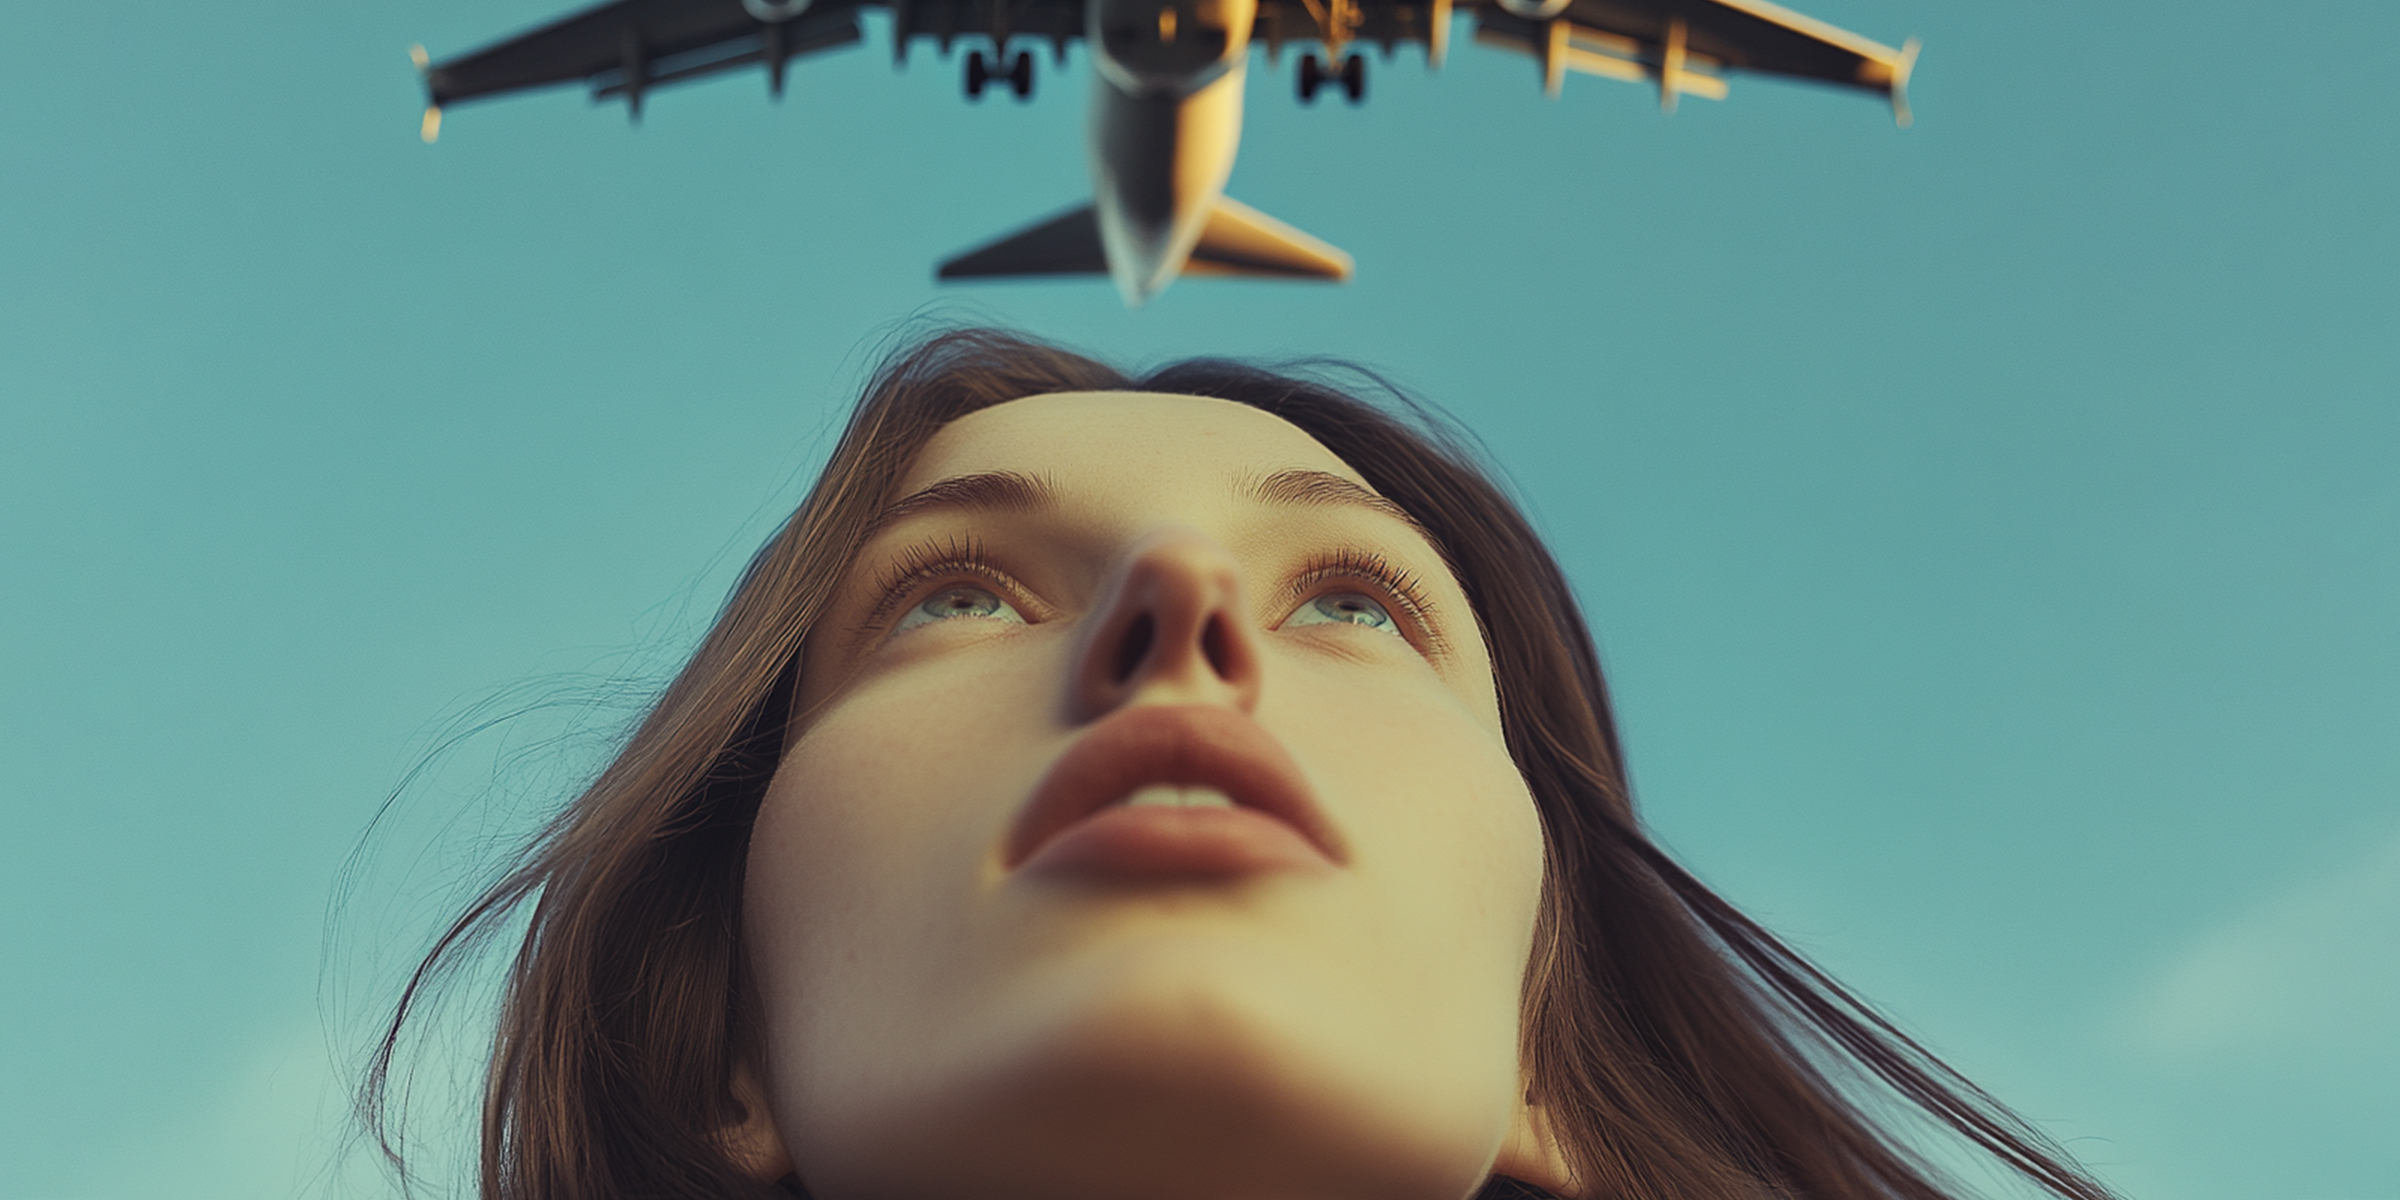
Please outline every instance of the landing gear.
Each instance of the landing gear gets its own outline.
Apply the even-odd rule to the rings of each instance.
[[[1362,102],[1365,94],[1365,61],[1361,55],[1351,54],[1344,58],[1338,70],[1331,70],[1314,52],[1301,56],[1298,72],[1298,97],[1304,103],[1312,103],[1319,87],[1338,82],[1349,101],[1354,104]]]
[[[968,99],[980,99],[987,85],[1004,80],[1012,93],[1021,101],[1031,98],[1034,84],[1034,62],[1031,52],[1021,50],[1012,57],[997,51],[990,59],[981,51],[972,51],[966,58],[964,87]]]
[[[1033,92],[1034,76],[1034,60],[1030,51],[1020,51],[1014,56],[1008,75],[1012,92],[1019,101],[1029,100]]]

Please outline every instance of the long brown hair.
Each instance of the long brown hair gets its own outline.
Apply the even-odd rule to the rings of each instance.
[[[1525,993],[1524,1061],[1581,1189],[1596,1200],[1950,1200],[1959,1195],[1873,1107],[1931,1121],[2059,1198],[2108,1200],[2110,1193],[2040,1135],[1666,857],[1636,818],[1596,650],[1564,577],[1527,522],[1456,435],[1401,393],[1362,371],[1351,378],[1392,402],[1383,408],[1354,397],[1322,364],[1275,371],[1224,360],[1186,360],[1135,378],[1094,360],[1011,334],[969,328],[916,339],[882,361],[808,499],[753,559],[703,642],[596,781],[544,827],[513,868],[445,931],[407,982],[361,1090],[362,1117],[397,1161],[385,1125],[393,1054],[427,990],[531,903],[526,931],[511,965],[487,1078],[480,1176],[484,1200],[707,1200],[775,1194],[738,1168],[722,1138],[743,1116],[732,1082],[757,1032],[741,943],[740,908],[748,832],[783,745],[805,640],[900,475],[934,433],[957,416],[1028,395],[1123,389],[1220,397],[1278,415],[1321,443],[1427,528],[1469,597],[1490,649],[1509,749],[1539,806],[1548,866]]]

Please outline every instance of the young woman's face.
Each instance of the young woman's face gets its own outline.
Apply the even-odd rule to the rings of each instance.
[[[1464,1196],[1491,1165],[1519,1105],[1518,1006],[1540,891],[1543,849],[1533,803],[1503,744],[1490,664],[1468,601],[1425,536],[1325,448],[1277,417],[1213,398],[1062,393],[1006,403],[949,424],[918,457],[806,649],[801,722],[759,813],[748,863],[745,936],[766,1018],[764,1077],[774,1128],[814,1196],[1050,1200]]]

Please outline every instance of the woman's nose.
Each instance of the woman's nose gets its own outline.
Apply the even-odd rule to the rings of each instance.
[[[1260,692],[1261,664],[1258,641],[1241,608],[1239,567],[1221,545],[1195,530],[1169,530],[1144,539],[1122,562],[1077,652],[1071,699],[1077,721],[1095,720],[1144,696],[1163,703],[1219,704],[1253,712]]]

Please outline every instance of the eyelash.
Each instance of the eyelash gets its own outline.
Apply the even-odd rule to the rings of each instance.
[[[977,576],[1021,597],[1023,588],[991,562],[983,542],[970,536],[930,540],[902,551],[880,575],[877,582],[878,600],[862,625],[877,630],[928,584],[965,575]],[[1436,608],[1417,576],[1373,552],[1344,548],[1311,559],[1286,589],[1286,604],[1297,607],[1328,581],[1367,582],[1395,602],[1410,631],[1436,651],[1442,643],[1432,618]]]
[[[1343,580],[1371,583],[1395,603],[1410,633],[1436,651],[1442,643],[1432,617],[1436,608],[1415,573],[1398,567],[1379,554],[1345,548],[1311,560],[1287,589],[1287,603],[1295,606],[1307,600],[1325,582]]]
[[[962,539],[954,537],[921,543],[902,552],[876,581],[878,600],[863,623],[869,629],[881,628],[906,602],[933,581],[970,574],[998,584],[1011,593],[1021,595],[1023,591],[1010,576],[993,565],[981,541],[971,536]]]

